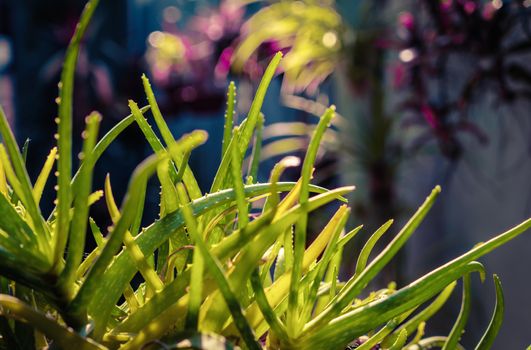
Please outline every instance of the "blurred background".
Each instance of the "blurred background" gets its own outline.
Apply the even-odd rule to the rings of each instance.
[[[282,50],[286,56],[264,103],[265,126],[259,180],[265,181],[275,160],[291,153],[302,157],[319,114],[330,104],[336,104],[338,113],[319,154],[314,182],[330,187],[353,183],[358,187],[351,199],[353,210],[351,225],[365,223],[364,234],[346,250],[345,276],[352,271],[361,245],[370,233],[389,218],[396,218],[394,234],[437,183],[444,188],[435,208],[404,250],[378,280],[382,285],[394,280],[402,286],[480,242],[522,221],[531,215],[531,0],[292,0],[270,1],[234,0],[102,0],[81,51],[76,75],[74,135],[80,135],[85,115],[96,109],[104,115],[102,128],[106,131],[128,114],[127,102],[129,98],[145,104],[140,77],[144,71],[153,84],[162,111],[176,137],[197,128],[209,132],[209,143],[195,151],[190,162],[204,191],[208,189],[220,158],[226,90],[230,79],[238,83],[237,118],[243,120],[264,69],[274,53]],[[0,0],[0,104],[4,107],[21,143],[30,138],[27,160],[32,178],[36,176],[54,142],[57,88],[63,55],[83,6],[83,0]],[[523,349],[531,343],[531,278],[531,235],[524,235],[483,259],[488,271],[500,274],[506,294],[506,319],[494,349]],[[111,173],[116,196],[122,197],[132,170],[150,152],[139,130],[131,127],[122,135],[98,163],[94,186],[101,189],[106,172]],[[475,343],[488,323],[494,303],[492,284],[475,281],[472,312],[463,343],[465,347]],[[455,293],[453,302],[427,326],[427,334],[447,334],[458,312],[460,295]],[[153,183],[145,218],[148,222],[158,215],[158,183]],[[101,224],[109,222],[104,205],[94,206],[92,215]],[[319,229],[328,218],[325,212],[312,217],[313,230]],[[51,185],[43,211],[51,211]],[[297,179],[298,171],[294,169],[285,178]]]

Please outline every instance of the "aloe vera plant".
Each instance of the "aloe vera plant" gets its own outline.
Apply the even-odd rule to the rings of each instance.
[[[311,212],[335,200],[346,201],[343,196],[355,188],[345,187],[330,190],[311,185],[313,166],[322,137],[335,114],[334,107],[328,108],[320,119],[303,162],[299,182],[279,182],[284,169],[299,165],[298,158],[286,157],[273,168],[269,183],[255,183],[258,162],[254,161],[244,181],[241,162],[255,136],[253,157],[260,157],[261,108],[267,88],[281,59],[281,53],[274,57],[264,75],[246,119],[233,129],[235,85],[229,86],[222,159],[209,194],[202,193],[187,163],[192,150],[206,141],[206,132],[196,131],[175,140],[161,114],[147,78],[142,77],[149,106],[140,109],[134,101],[129,102],[131,113],[100,139],[97,130],[102,117],[95,112],[87,116],[79,167],[72,177],[71,123],[74,69],[80,42],[98,1],[92,0],[86,6],[67,53],[60,86],[57,148],[52,149],[36,182],[30,182],[22,154],[0,108],[0,289],[0,347],[8,349],[32,348],[121,349],[171,348],[218,349],[244,348],[249,349],[370,349],[377,345],[389,349],[414,349],[435,346],[451,349],[460,348],[459,341],[470,310],[470,274],[477,271],[483,279],[486,272],[477,259],[526,231],[531,225],[531,219],[474,247],[469,251],[408,285],[399,288],[392,283],[386,288],[366,294],[368,284],[402,247],[425,217],[440,191],[438,186],[384,250],[369,262],[374,243],[392,226],[392,221],[385,223],[367,243],[360,253],[354,275],[346,281],[337,280],[344,245],[362,229],[345,230],[350,208],[342,204],[314,241],[306,248],[307,219]],[[111,178],[107,177],[103,190],[92,190],[92,174],[95,163],[112,141],[126,128],[137,123],[154,152],[132,174],[127,194],[119,207],[113,196]],[[425,322],[442,307],[460,278],[464,280],[462,309],[447,337],[424,337]],[[145,228],[140,228],[148,178],[156,174],[161,186],[160,219]],[[500,280],[495,275],[496,305],[491,322],[476,349],[489,349],[502,322],[504,303]],[[39,209],[41,195],[57,158],[57,206],[48,218]],[[104,196],[113,224],[105,232],[89,215],[89,207]],[[91,232],[97,248],[85,256],[86,232]],[[144,114],[150,109],[162,140],[158,139]],[[138,273],[143,282],[133,286],[132,281]]]

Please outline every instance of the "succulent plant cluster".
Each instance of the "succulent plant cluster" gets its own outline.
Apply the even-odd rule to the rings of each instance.
[[[470,275],[477,271],[483,279],[485,271],[477,259],[526,231],[531,225],[530,219],[482,244],[404,287],[391,284],[381,290],[366,292],[368,284],[406,243],[433,204],[441,189],[437,187],[384,250],[370,261],[371,253],[378,239],[393,225],[390,220],[373,234],[360,252],[354,275],[344,282],[337,279],[344,246],[362,227],[346,230],[350,209],[342,204],[312,243],[306,246],[308,215],[331,201],[346,201],[342,196],[354,189],[350,186],[329,190],[311,184],[313,165],[323,134],[334,116],[334,107],[327,108],[315,129],[302,165],[300,179],[295,183],[279,181],[285,168],[299,165],[298,158],[285,157],[273,169],[268,183],[255,183],[260,149],[261,106],[282,55],[277,53],[266,70],[248,114],[242,123],[233,127],[235,84],[229,86],[222,159],[208,195],[201,192],[187,161],[192,150],[206,141],[206,133],[198,130],[175,140],[163,119],[147,78],[142,77],[149,105],[141,109],[130,100],[131,113],[100,139],[97,132],[101,117],[96,111],[87,117],[79,166],[72,177],[72,102],[74,73],[79,44],[99,0],[91,0],[87,4],[66,55],[60,87],[57,147],[52,149],[35,184],[29,180],[22,153],[0,108],[0,289],[0,348],[125,349],[228,349],[235,348],[258,349],[415,349],[433,346],[456,349],[470,310]],[[92,173],[97,160],[119,134],[133,124],[138,125],[154,152],[133,173],[121,207],[115,202],[109,176],[102,191],[92,190]],[[448,337],[424,337],[424,324],[447,300],[459,279],[463,279],[463,299],[461,312]],[[148,179],[155,174],[161,186],[160,219],[141,229],[141,222]],[[476,349],[489,349],[503,317],[503,295],[498,277],[494,277],[498,297],[492,320]],[[41,195],[57,160],[57,206],[48,218],[39,209]],[[90,206],[104,196],[113,225],[104,230],[89,216]],[[241,163],[253,140],[251,167],[244,181]],[[91,232],[97,248],[85,255],[86,232]],[[143,115],[150,109],[162,141]],[[142,283],[133,283],[136,275]]]

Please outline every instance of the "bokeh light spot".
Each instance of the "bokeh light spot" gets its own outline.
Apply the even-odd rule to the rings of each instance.
[[[181,18],[182,15],[181,12],[177,7],[173,6],[167,6],[163,11],[163,18],[165,22],[173,24],[178,22]]]
[[[410,62],[415,59],[416,55],[416,54],[415,50],[411,49],[405,49],[401,51],[400,50],[399,56],[400,60],[407,63],[408,62]]]
[[[158,31],[153,31],[155,32],[150,33],[148,37],[148,41],[151,46],[156,47],[160,47],[161,44],[164,38],[164,34],[162,32]]]
[[[324,46],[330,48],[334,47],[337,43],[338,42],[338,38],[336,33],[332,31],[327,31],[323,36],[322,41]]]

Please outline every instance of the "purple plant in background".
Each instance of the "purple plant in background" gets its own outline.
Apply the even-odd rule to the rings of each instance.
[[[404,126],[420,125],[425,128],[424,133],[404,149],[408,153],[413,153],[435,137],[443,154],[449,159],[458,159],[462,152],[458,134],[464,132],[473,135],[480,143],[487,143],[488,137],[468,116],[467,109],[480,95],[488,91],[501,103],[509,103],[519,99],[531,99],[531,72],[526,65],[531,55],[531,0],[420,0],[413,3],[412,12],[401,12],[393,23],[382,25],[382,19],[375,20],[376,26],[362,26],[362,30],[343,30],[343,24],[335,10],[333,1],[318,3],[308,1],[274,2],[253,16],[243,27],[233,61],[239,66],[256,57],[256,53],[282,49],[288,58],[281,68],[285,71],[285,82],[295,87],[291,92],[304,92],[315,96],[315,86],[341,67],[340,60],[348,60],[350,82],[357,96],[375,88],[374,78],[372,67],[380,52],[397,53],[398,59],[389,66],[393,73],[392,85],[400,94],[399,116]],[[334,46],[327,47],[325,37],[335,35]],[[314,6],[322,16],[308,15]],[[373,14],[359,15],[369,21]]]
[[[468,118],[467,111],[472,102],[487,91],[493,93],[498,102],[505,103],[531,98],[531,71],[527,65],[531,52],[531,33],[529,20],[531,12],[531,0],[508,1],[496,0],[486,2],[477,0],[422,0],[417,13],[403,12],[398,16],[398,54],[400,62],[394,68],[394,86],[400,89],[406,88],[410,93],[401,106],[408,116],[406,125],[421,122],[428,125],[427,133],[415,141],[414,148],[418,148],[434,135],[438,141],[442,153],[450,159],[457,159],[463,150],[456,134],[463,131],[471,134],[484,144],[488,137]]]
[[[182,30],[178,28],[177,23],[180,18],[180,11],[175,7],[169,7],[164,10],[162,31],[156,31],[151,33],[148,38],[148,48],[146,52],[146,61],[154,83],[164,93],[162,97],[162,108],[170,112],[177,110],[181,110],[183,106],[197,111],[204,110],[215,110],[224,103],[227,76],[231,73],[231,65],[234,48],[234,41],[238,36],[244,21],[245,8],[233,1],[222,1],[219,7],[202,7],[197,14],[187,21]],[[263,67],[254,59],[246,63],[243,74],[251,78],[260,77],[263,72]]]

